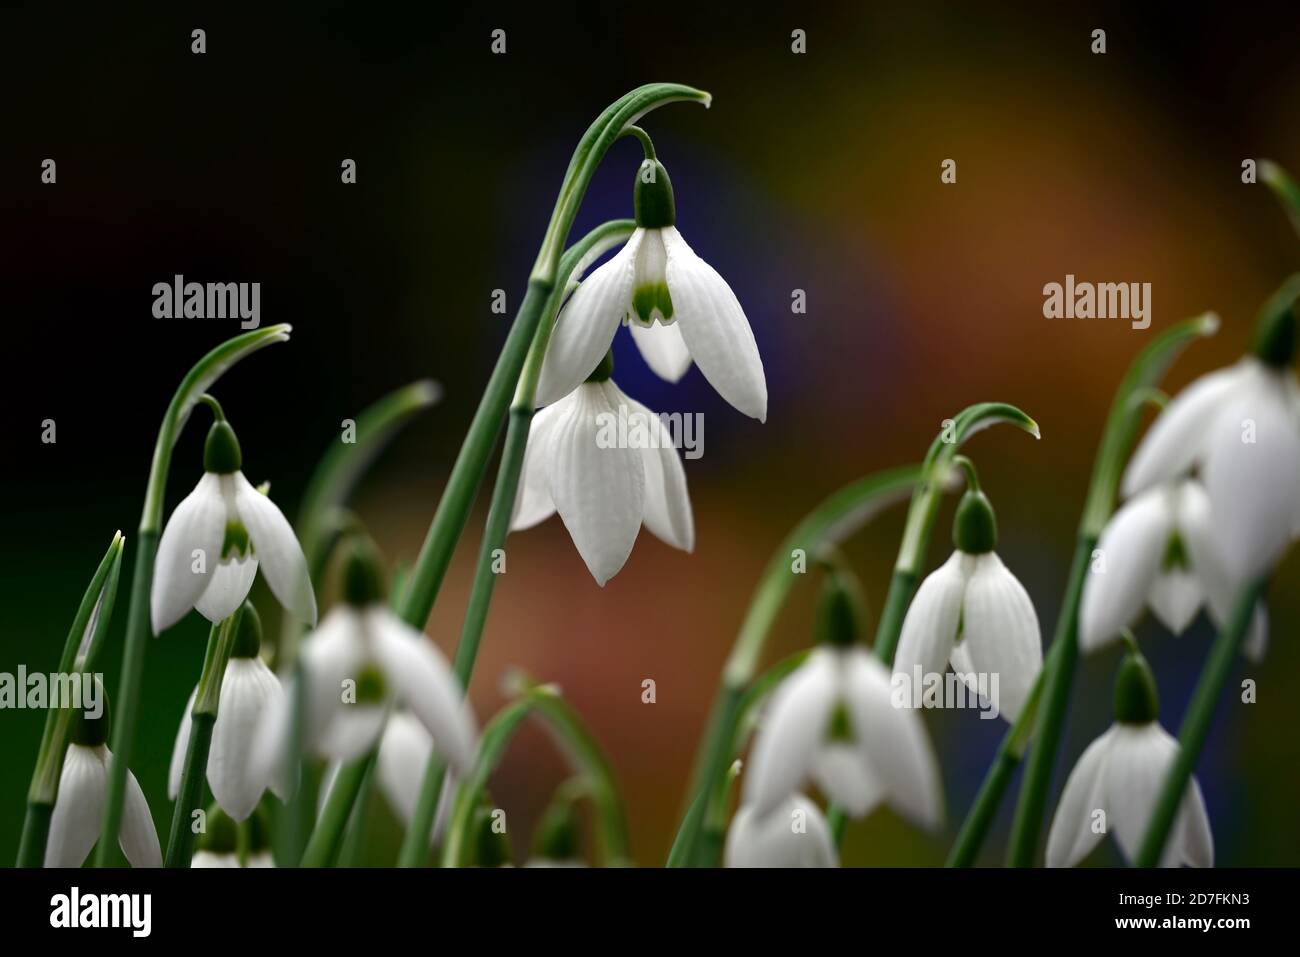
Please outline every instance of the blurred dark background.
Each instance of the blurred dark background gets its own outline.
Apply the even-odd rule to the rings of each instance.
[[[594,584],[557,519],[512,540],[471,694],[483,720],[501,703],[500,678],[514,665],[560,684],[609,750],[628,803],[638,861],[663,861],[717,675],[761,569],[786,530],[825,495],[863,473],[919,458],[944,417],[979,399],[1014,401],[1041,422],[1043,441],[996,429],[969,445],[1000,514],[1002,556],[1029,588],[1050,637],[1097,438],[1112,391],[1131,357],[1163,327],[1209,308],[1225,318],[1219,337],[1188,351],[1167,379],[1173,388],[1243,352],[1256,307],[1300,261],[1300,243],[1264,186],[1242,185],[1241,160],[1266,156],[1300,169],[1298,23],[1273,13],[1114,4],[1084,15],[1032,7],[840,3],[808,8],[664,3],[582,5],[555,11],[404,9],[328,4],[242,16],[216,6],[142,13],[8,8],[0,28],[5,131],[0,156],[0,259],[6,317],[1,671],[52,669],[82,590],[117,527],[133,539],[156,428],[180,376],[209,348],[239,331],[237,320],[154,320],[152,284],[172,278],[262,283],[262,323],[292,322],[294,339],[245,362],[216,388],[245,448],[245,470],[292,515],[308,475],[345,420],[397,385],[432,376],[446,388],[442,405],[413,422],[367,478],[355,503],[392,559],[412,560],[509,323],[490,311],[492,289],[505,289],[513,315],[573,144],[604,105],[641,82],[675,79],[713,92],[713,108],[672,105],[645,120],[676,187],[681,232],[728,279],[745,307],[766,363],[771,413],[763,426],[726,407],[694,369],[677,388],[654,379],[622,332],[616,342],[619,384],[656,410],[705,413],[705,457],[687,464],[699,543],[688,557],[643,534],[628,565],[603,591]],[[1300,747],[1287,709],[1300,689],[1300,561],[1281,567],[1271,597],[1273,640],[1254,706],[1225,705],[1200,771],[1222,864],[1295,864],[1300,857]],[[849,829],[846,863],[939,864],[1005,726],[956,712],[926,718],[940,748],[951,819],[946,835],[925,837],[883,811]],[[201,664],[205,626],[193,616],[150,647],[135,769],[164,830],[166,769],[180,712]],[[1070,273],[1082,280],[1153,283],[1153,323],[1044,320],[1041,287]],[[564,769],[540,731],[521,736],[492,786],[524,838]],[[41,714],[7,710],[0,714],[0,860],[13,860]],[[1141,636],[1160,677],[1164,725],[1176,729],[1211,637],[1203,621],[1178,640],[1147,623]],[[1064,756],[1067,765],[1108,722],[1114,650],[1081,668]],[[591,189],[576,230],[629,213],[637,146],[617,143]],[[454,649],[486,502],[475,512],[428,629],[444,651]],[[848,544],[875,607],[882,602],[903,518],[898,508]],[[176,448],[167,511],[198,479],[203,428],[189,428]],[[808,643],[810,595],[798,593],[781,619],[772,656]],[[117,688],[126,580],[103,667]],[[377,823],[371,862],[388,863],[396,827]],[[947,509],[935,535],[931,564],[948,554]],[[1000,860],[1009,805],[984,860]],[[191,55],[191,29],[207,30],[207,54]],[[489,53],[492,29],[507,30],[507,54]],[[357,161],[357,185],[339,183],[343,158]],[[808,314],[791,314],[791,290],[807,290]],[[57,160],[57,186],[39,182],[44,158]],[[943,159],[957,160],[957,185],[939,183]],[[1107,54],[1090,53],[1092,29],[1107,30]],[[657,681],[658,703],[641,704],[641,680]],[[807,54],[790,52],[794,28],[807,30]],[[45,418],[57,421],[57,444],[39,441]],[[275,617],[262,583],[253,595]]]

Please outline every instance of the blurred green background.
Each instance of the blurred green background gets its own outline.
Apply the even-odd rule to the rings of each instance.
[[[0,193],[7,329],[1,671],[52,669],[80,595],[115,528],[133,537],[157,423],[181,375],[238,323],[152,319],[152,285],[179,273],[198,281],[261,281],[263,323],[293,322],[294,341],[242,364],[216,390],[243,442],[246,472],[292,513],[313,466],[347,419],[393,387],[428,376],[444,384],[445,401],[406,430],[366,480],[355,504],[392,560],[412,560],[509,323],[489,310],[493,289],[506,289],[513,314],[573,144],[600,108],[639,82],[674,79],[712,91],[713,109],[673,105],[645,121],[676,186],[681,232],[729,280],[747,311],[766,364],[771,410],[763,426],[726,407],[694,369],[677,388],[654,379],[622,332],[615,347],[621,387],[656,410],[705,413],[705,457],[687,464],[699,544],[688,557],[643,534],[626,568],[603,590],[594,584],[557,519],[512,539],[471,692],[482,720],[501,704],[500,679],[515,665],[559,684],[609,750],[628,804],[637,861],[660,864],[671,842],[691,761],[722,664],[763,566],[787,529],[824,496],[859,475],[919,458],[944,417],[978,399],[1016,402],[1042,424],[1041,443],[1007,429],[980,434],[968,448],[999,511],[1002,556],[1030,590],[1050,637],[1099,430],[1112,392],[1131,357],[1163,327],[1208,308],[1225,318],[1218,337],[1187,352],[1166,381],[1173,388],[1243,352],[1257,306],[1300,261],[1300,242],[1264,187],[1241,184],[1241,160],[1268,156],[1300,169],[1298,24],[1232,7],[1213,13],[1114,4],[1083,15],[1033,8],[841,3],[783,11],[738,5],[582,4],[561,13],[402,11],[330,4],[240,18],[214,8],[146,15],[11,8],[0,33],[0,73],[7,95]],[[1199,771],[1222,865],[1294,865],[1300,858],[1300,744],[1286,712],[1300,690],[1300,558],[1281,566],[1271,593],[1273,647],[1258,668],[1259,704],[1224,706]],[[951,821],[944,835],[922,836],[884,810],[850,827],[844,860],[854,864],[940,864],[1005,726],[958,712],[926,716],[940,752]],[[164,831],[166,770],[181,709],[201,667],[205,625],[195,614],[149,647],[136,771]],[[564,767],[546,736],[534,728],[519,738],[491,787],[520,849]],[[1070,273],[1082,280],[1153,283],[1153,325],[1043,319],[1041,287]],[[4,710],[0,731],[0,863],[13,860],[42,715]],[[1175,730],[1211,637],[1203,621],[1177,640],[1144,623],[1141,636],[1161,682],[1163,723]],[[1115,650],[1082,665],[1064,747],[1067,764],[1108,724]],[[483,497],[427,629],[449,654],[458,633],[487,501]],[[637,146],[619,142],[594,183],[576,229],[629,213]],[[847,547],[878,609],[902,527],[897,508]],[[190,428],[177,446],[167,510],[198,480],[202,428]],[[782,614],[772,657],[808,643],[810,588]],[[381,810],[368,861],[390,863],[397,829]],[[126,580],[104,668],[117,688]],[[935,534],[931,565],[947,556],[949,502]],[[983,860],[1000,861],[1009,804]],[[43,158],[57,159],[58,185],[39,184]],[[342,159],[357,160],[358,185],[339,184]],[[192,28],[207,30],[207,55],[189,53]],[[507,30],[507,54],[488,52],[492,29]],[[1107,54],[1089,52],[1091,30],[1107,29]],[[957,160],[957,184],[939,183],[943,159]],[[791,290],[806,290],[808,314],[791,314]],[[641,704],[642,679],[657,681],[657,704]],[[790,52],[794,28],[807,30],[807,54]],[[40,443],[45,418],[57,421],[57,444]],[[273,623],[271,597],[259,583],[253,595]]]

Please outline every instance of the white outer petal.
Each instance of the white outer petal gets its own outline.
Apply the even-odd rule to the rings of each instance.
[[[585,383],[576,390],[575,401],[553,425],[551,480],[552,497],[570,535],[597,583],[603,585],[622,568],[632,550],[644,516],[645,470],[638,450],[616,447],[602,448],[597,444],[600,430],[597,416],[618,416],[598,384]]]
[[[283,693],[277,678],[260,658],[232,658],[228,663],[222,683],[217,717],[213,730],[207,768],[207,779],[217,802],[234,821],[244,821],[252,813],[267,786],[267,779],[252,761],[251,744],[258,727]]]
[[[387,679],[395,688],[399,697],[430,733],[453,769],[462,775],[469,774],[477,745],[474,719],[459,683],[437,647],[421,633],[414,630],[385,607],[377,606],[366,612],[373,637],[375,653]]]
[[[219,562],[225,531],[227,512],[220,490],[220,479],[215,473],[205,473],[194,490],[178,504],[170,517],[159,541],[151,591],[151,619],[154,635],[159,634],[181,619],[202,595]],[[204,555],[203,574],[192,572],[195,550],[200,550]]]
[[[779,808],[803,782],[827,731],[839,687],[838,664],[830,649],[819,648],[774,691],[764,711],[750,754],[744,777],[744,803],[752,806],[755,814],[764,817]]]
[[[382,790],[401,821],[410,824],[421,788],[425,767],[434,749],[434,740],[421,722],[406,710],[399,710],[391,715],[383,735],[377,761],[378,780]]]
[[[1181,634],[1191,623],[1204,601],[1204,591],[1198,578],[1193,573],[1181,568],[1161,572],[1153,583],[1148,602],[1154,614],[1173,635]]]
[[[1103,839],[1104,832],[1094,832],[1094,812],[1100,810],[1109,815],[1105,802],[1105,764],[1115,730],[1114,725],[1085,749],[1067,779],[1051,825],[1046,848],[1046,867],[1073,867],[1080,863]]]
[[[637,252],[646,230],[638,228],[615,256],[592,272],[580,285],[559,314],[549,342],[538,383],[536,399],[538,405],[550,405],[567,395],[583,383],[608,351],[618,327],[630,309]]]
[[[44,862],[45,867],[80,868],[98,839],[107,779],[105,760],[106,749],[70,744],[67,750],[61,774],[59,788],[51,819]]]
[[[1204,448],[1204,433],[1217,413],[1221,402],[1234,388],[1243,372],[1243,367],[1238,365],[1204,375],[1192,383],[1174,398],[1159,414],[1130,459],[1122,481],[1122,492],[1126,498],[1152,486],[1179,478],[1190,469]]]
[[[659,322],[647,327],[633,321],[629,326],[632,337],[645,361],[654,373],[664,380],[675,383],[681,380],[692,364],[691,355],[676,321],[666,326]]]
[[[919,664],[923,681],[926,675],[944,673],[956,639],[966,581],[974,565],[971,558],[955,550],[946,562],[923,580],[905,616],[894,661],[894,671],[901,681],[913,682],[915,669]],[[920,701],[913,701],[913,707],[920,707]]]
[[[1149,599],[1174,528],[1171,488],[1160,486],[1141,493],[1125,504],[1114,514],[1103,530],[1098,543],[1101,561],[1091,560],[1080,600],[1078,639],[1081,651],[1092,652],[1117,639],[1123,629],[1135,623]]]
[[[174,801],[178,795],[191,732],[192,720],[191,716],[197,691],[197,686],[187,700],[181,719],[169,768],[168,783],[168,798]]]
[[[1277,374],[1254,367],[1230,400],[1221,410],[1208,437],[1202,476],[1211,502],[1211,522],[1230,580],[1240,587],[1271,570],[1290,543],[1295,512],[1297,478],[1300,474],[1300,423],[1290,405],[1284,382]],[[1254,420],[1254,443],[1243,442],[1243,421]]]
[[[728,402],[745,414],[765,422],[767,408],[767,390],[762,362],[751,328],[735,295],[719,274],[693,251],[674,227],[665,227],[662,232],[667,258],[666,277],[677,325],[692,358],[715,390]]]
[[[857,818],[863,817],[885,799],[884,789],[864,757],[862,749],[852,743],[840,742],[827,742],[820,747],[813,756],[811,775],[818,787],[827,798],[839,805],[851,816]]]
[[[692,510],[683,463],[673,443],[671,434],[656,414],[642,404],[628,397],[610,380],[605,384],[607,400],[613,405],[626,404],[629,418],[643,415],[650,438],[650,447],[638,450],[643,462],[645,478],[644,525],[655,535],[668,544],[687,552],[693,551],[695,536]]]
[[[1106,805],[1108,809],[1108,825],[1127,860],[1132,861],[1137,854],[1165,780],[1178,751],[1178,742],[1156,722],[1143,725],[1117,725],[1105,766]],[[1213,865],[1212,840],[1199,787],[1193,778],[1186,792],[1161,862],[1163,868],[1185,863],[1191,866],[1209,867]]]
[[[928,830],[937,829],[943,821],[944,803],[937,761],[918,710],[893,706],[890,674],[877,659],[861,647],[842,652],[843,692],[865,760],[892,808],[899,814]]]
[[[729,829],[724,850],[724,866],[731,868],[762,867],[769,868],[838,867],[838,857],[827,822],[817,806],[802,795],[796,794],[784,801],[778,809],[765,816],[759,814],[754,807],[746,805],[738,809]],[[796,831],[796,819],[802,823],[802,832]]]
[[[362,633],[363,622],[359,613],[347,605],[337,605],[330,611],[303,644],[301,654],[306,674],[306,723],[304,747],[316,747],[320,738],[345,707],[357,707],[343,704],[343,680],[356,678],[366,659],[367,649]]]
[[[981,555],[967,584],[963,605],[963,634],[962,641],[975,672],[998,676],[998,707],[1000,715],[1011,723],[1017,718],[1042,667],[1042,644],[1039,624],[1033,604],[1026,590],[994,552]]]
[[[536,413],[530,426],[510,530],[519,531],[535,526],[553,515],[556,509],[550,493],[550,442],[553,424],[567,402],[572,401],[572,397],[568,396]]]
[[[129,863],[136,868],[157,868],[163,864],[160,844],[150,810],[143,792],[134,775],[128,769],[126,780],[119,834],[119,842],[122,850]],[[112,757],[105,748],[107,758]]]
[[[266,496],[257,491],[240,472],[236,472],[234,478],[236,507],[245,526],[264,577],[278,601],[301,621],[313,626],[317,620],[317,607],[304,554],[290,524],[278,507]]]
[[[217,624],[229,617],[242,606],[250,591],[257,572],[258,562],[254,555],[241,559],[234,559],[220,562],[210,577],[209,584],[195,604],[195,609],[212,623]]]

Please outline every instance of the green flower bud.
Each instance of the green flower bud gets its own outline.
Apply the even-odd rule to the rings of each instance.
[[[995,513],[987,496],[981,491],[973,489],[964,493],[955,514],[953,529],[953,542],[957,549],[968,554],[981,554],[993,551],[997,544],[997,527]]]
[[[1120,723],[1145,725],[1158,719],[1158,694],[1154,677],[1145,658],[1138,651],[1131,651],[1125,657],[1118,672],[1115,688],[1115,720]]]
[[[587,378],[585,382],[594,383],[603,383],[611,378],[614,370],[614,363],[612,351],[608,351],[597,366],[590,374]]]
[[[533,844],[533,856],[555,861],[573,861],[580,857],[580,822],[572,801],[558,800],[550,805],[544,813],[539,823]]]
[[[98,693],[98,700],[102,702],[99,717],[88,716],[84,709],[75,712],[69,731],[69,740],[73,743],[87,747],[98,747],[106,744],[110,736],[111,724],[109,701],[101,682],[89,674],[81,674],[82,689],[93,681]]]
[[[1257,323],[1253,351],[1256,357],[1266,364],[1275,368],[1287,368],[1295,358],[1297,345],[1296,308],[1294,304],[1291,307],[1262,315]]]
[[[511,864],[513,855],[509,839],[504,830],[498,831],[496,827],[497,818],[494,813],[495,809],[486,800],[475,809],[471,826],[470,855],[469,865],[479,867],[499,867]]]
[[[375,546],[367,536],[358,535],[353,538],[342,572],[344,600],[353,607],[362,608],[384,600],[385,591],[381,560]]]
[[[656,159],[645,159],[638,170],[634,186],[634,213],[637,226],[652,229],[656,229],[675,225],[675,201],[670,179],[664,166]]]
[[[247,600],[243,604],[242,613],[238,618],[238,628],[232,645],[231,658],[257,658],[260,652],[262,637],[262,627],[259,616],[254,606]]]
[[[219,419],[213,423],[206,439],[204,451],[204,471],[220,474],[229,474],[239,471],[242,467],[242,454],[240,445],[233,429],[225,419]]]
[[[824,577],[816,611],[816,637],[819,642],[838,647],[850,647],[856,642],[865,617],[861,593],[851,576],[840,570],[830,570]]]

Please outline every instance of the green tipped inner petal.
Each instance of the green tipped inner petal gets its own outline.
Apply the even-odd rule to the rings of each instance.
[[[670,323],[673,317],[673,305],[666,282],[660,282],[637,287],[633,296],[633,309],[636,318],[643,326],[650,326],[657,320],[665,324]]]
[[[241,521],[227,522],[220,558],[224,561],[231,558],[242,558],[248,555],[250,548],[250,540],[248,532]]]

